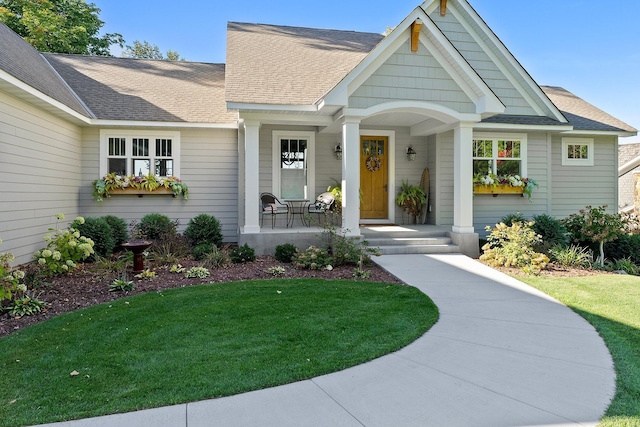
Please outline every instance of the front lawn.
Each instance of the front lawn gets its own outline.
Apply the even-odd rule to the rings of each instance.
[[[0,339],[0,426],[15,426],[59,421],[175,404],[235,394],[305,379],[350,367],[399,349],[419,337],[435,323],[438,317],[437,309],[428,297],[413,287],[390,284],[340,280],[286,279],[224,283],[168,290],[133,296],[62,315]]]
[[[598,275],[585,277],[516,277],[520,280],[552,296],[571,308],[592,324],[603,338],[614,360],[617,377],[617,388],[615,396],[600,425],[604,427],[640,426],[640,277],[619,275]]]

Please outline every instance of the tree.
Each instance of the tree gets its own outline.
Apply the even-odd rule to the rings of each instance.
[[[123,36],[117,33],[98,34],[104,23],[99,18],[100,9],[93,3],[88,4],[83,0],[0,0],[0,20],[41,52],[51,52],[77,54],[102,55],[110,56],[110,45],[124,46]]]
[[[181,58],[178,52],[171,50],[167,51],[166,57],[161,53],[159,47],[146,41],[141,41],[135,40],[132,45],[127,45],[122,53],[121,57],[142,59],[165,60],[176,61],[180,60],[184,61],[184,58]]]

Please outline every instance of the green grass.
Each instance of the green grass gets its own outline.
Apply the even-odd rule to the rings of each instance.
[[[0,426],[15,426],[81,418],[181,403],[229,395],[297,381],[350,367],[399,349],[419,337],[435,323],[438,317],[437,309],[429,298],[413,287],[354,281],[328,281],[317,279],[292,279],[227,283],[176,289],[136,296],[66,314],[10,335],[0,340]]]
[[[640,277],[619,275],[601,275],[597,276],[562,278],[536,277],[518,278],[564,303],[592,324],[604,340],[614,360],[617,377],[617,388],[615,396],[599,426],[605,427],[640,426]]]

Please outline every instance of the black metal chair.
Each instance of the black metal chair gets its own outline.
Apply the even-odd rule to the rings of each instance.
[[[318,214],[318,223],[320,223],[320,218],[328,213],[326,212],[332,212],[335,204],[335,196],[330,192],[324,192],[317,196],[316,201],[308,206],[308,214]]]
[[[287,205],[279,201],[277,197],[270,193],[262,193],[260,197],[261,203],[261,227],[265,216],[270,216],[272,221],[272,230],[274,227],[276,222],[276,218],[280,215],[285,215],[286,219],[286,226],[290,225],[289,224],[289,210]]]

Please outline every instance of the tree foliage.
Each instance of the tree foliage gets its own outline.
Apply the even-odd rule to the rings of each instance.
[[[83,0],[0,0],[0,20],[22,37],[39,51],[74,54],[104,55],[109,57],[111,45],[124,46],[124,41],[122,35],[117,33],[98,34],[105,23],[99,19],[100,9],[93,3],[88,4]]]
[[[158,46],[145,41],[134,40],[133,45],[127,45],[122,53],[122,57],[130,58],[175,61],[184,60],[177,51],[168,50],[165,57],[161,52]]]

